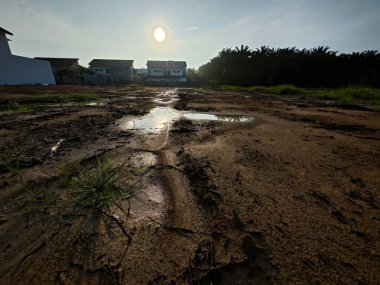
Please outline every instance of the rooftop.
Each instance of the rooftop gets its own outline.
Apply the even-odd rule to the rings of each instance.
[[[0,28],[0,33],[4,33],[12,36],[14,35],[10,32],[6,30],[1,27]]]
[[[43,61],[48,61],[51,63],[52,67],[70,67],[75,64],[77,64],[79,59],[77,58],[55,58],[41,57],[37,57],[34,59],[45,60]]]
[[[88,64],[92,67],[132,67],[133,65],[134,60],[126,60],[108,59],[94,59]]]
[[[187,66],[186,61],[158,61],[148,60],[146,66],[147,64],[148,68],[186,68]]]

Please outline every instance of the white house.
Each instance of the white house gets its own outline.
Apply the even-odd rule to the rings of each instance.
[[[14,36],[12,33],[0,27],[0,85],[11,85],[34,84],[50,84],[55,85],[55,80],[50,63],[49,62],[35,59],[12,55],[6,35]]]
[[[122,83],[131,82],[133,79],[133,64],[134,60],[105,59],[94,59],[88,64],[97,77],[97,81],[106,79],[110,83]]]
[[[187,82],[186,73],[186,69],[187,65],[185,61],[154,61],[148,60],[146,66],[147,64],[148,76],[148,81],[153,81],[160,82],[158,81],[167,82],[172,82],[185,83]]]

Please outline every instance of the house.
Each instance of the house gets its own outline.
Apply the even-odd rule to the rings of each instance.
[[[50,84],[55,85],[55,80],[50,63],[45,61],[13,55],[12,54],[8,42],[7,35],[12,36],[14,35],[12,33],[0,27],[0,85],[11,85],[34,84]]]
[[[147,80],[148,76],[148,70],[145,68],[136,68],[138,69],[134,69],[134,81],[139,81],[143,82]]]
[[[79,84],[83,82],[81,73],[84,71],[84,67],[80,66],[78,62],[79,58],[53,58],[39,57],[34,58],[37,59],[42,60],[50,62],[57,84]]]
[[[94,83],[104,84],[123,83],[131,82],[133,79],[133,72],[134,74],[133,65],[134,60],[125,60],[97,59],[93,59],[89,64],[90,68],[93,72],[95,76],[91,76],[93,77],[89,80],[97,80]]]
[[[187,83],[186,73],[186,69],[187,65],[185,61],[156,61],[148,60],[147,63],[148,76],[147,81],[160,82],[183,83]]]
[[[62,70],[77,70],[81,67],[80,66],[78,62],[79,58],[57,58],[39,57],[35,57],[35,59],[43,60],[46,61],[50,62],[51,65],[54,73],[55,72]]]

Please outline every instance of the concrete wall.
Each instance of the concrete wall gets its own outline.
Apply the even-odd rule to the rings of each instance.
[[[12,56],[5,58],[0,58],[0,85],[11,85],[34,84],[48,84],[55,85],[55,79],[49,62],[22,57],[16,56]]]
[[[50,63],[45,61],[28,58],[17,56],[12,55],[9,48],[8,42],[4,35],[0,35],[0,85],[11,85],[34,84],[50,84],[55,85],[55,80]]]

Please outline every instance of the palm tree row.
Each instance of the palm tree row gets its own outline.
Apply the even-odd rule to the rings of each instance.
[[[266,46],[253,50],[246,46],[242,45],[241,47],[223,49],[218,55],[202,66],[198,69],[195,75],[199,78],[201,78],[221,84],[249,86],[247,85],[267,85],[292,84],[303,87],[337,87],[353,85],[360,85],[376,87],[380,87],[380,55],[378,51],[372,50],[361,52],[356,52],[349,54],[339,54],[335,51],[331,51],[329,47],[321,46],[315,48],[298,50],[294,47],[290,48],[270,48]]]

